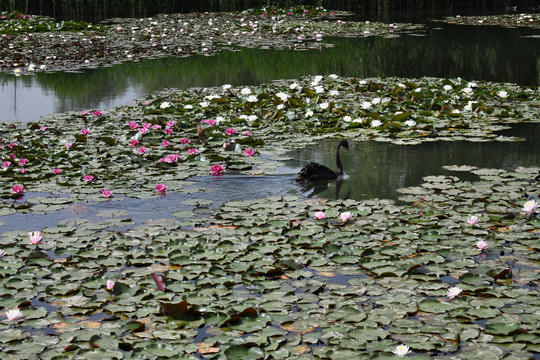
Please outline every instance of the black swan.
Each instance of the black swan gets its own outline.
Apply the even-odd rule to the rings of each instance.
[[[341,140],[338,144],[336,150],[336,160],[337,170],[335,171],[321,164],[312,162],[304,166],[295,179],[297,181],[307,181],[328,180],[332,180],[337,178],[343,174],[343,166],[341,162],[340,157],[339,151],[341,146],[342,146],[349,151],[349,143],[345,140]]]

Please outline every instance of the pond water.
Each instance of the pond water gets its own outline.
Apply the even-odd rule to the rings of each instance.
[[[324,41],[334,44],[333,48],[316,51],[242,49],[237,52],[224,52],[215,56],[199,56],[150,60],[143,62],[130,62],[115,66],[70,73],[39,73],[32,76],[15,77],[11,74],[0,74],[0,121],[36,121],[43,115],[74,110],[113,108],[162,89],[171,87],[178,88],[218,86],[227,83],[235,85],[256,85],[277,79],[294,78],[306,75],[333,74],[360,77],[386,77],[391,76],[414,77],[429,76],[509,82],[525,85],[538,85],[540,81],[540,39],[532,37],[540,31],[523,28],[505,29],[500,27],[447,25],[442,23],[429,22],[424,33],[393,38],[372,37],[360,38],[329,38]]]

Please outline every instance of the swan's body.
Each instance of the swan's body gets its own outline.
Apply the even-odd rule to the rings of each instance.
[[[345,140],[341,140],[336,149],[336,162],[337,170],[335,171],[323,165],[318,163],[312,162],[304,166],[301,170],[298,175],[295,179],[297,181],[309,181],[328,180],[332,180],[336,179],[343,174],[343,167],[341,162],[340,157],[339,151],[341,146],[342,146],[349,151],[349,143]]]

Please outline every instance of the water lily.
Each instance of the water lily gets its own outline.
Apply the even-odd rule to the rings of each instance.
[[[28,159],[24,158],[22,158],[18,160],[18,164],[21,166],[24,166],[26,163],[27,165]]]
[[[240,93],[245,96],[250,95],[252,92],[250,88],[245,87],[243,88],[242,88]]]
[[[252,136],[252,133],[250,131],[246,130],[241,133],[244,135],[250,137]]]
[[[349,220],[353,219],[353,216],[351,212],[343,212],[337,217],[343,222],[345,222]]]
[[[379,120],[373,120],[370,125],[372,126],[370,127],[380,127],[383,123]]]
[[[444,85],[443,88],[445,91],[449,91],[453,89],[453,88],[452,86],[447,84],[448,85]]]
[[[249,148],[249,147],[245,149],[243,153],[245,155],[243,156],[247,156],[250,157],[255,155],[255,151],[251,148]]]
[[[198,153],[198,149],[194,148],[190,148],[189,150],[188,148],[188,155],[194,155]]]
[[[236,133],[236,130],[233,128],[229,128],[227,129],[226,130],[226,134],[230,136]]]
[[[24,186],[22,185],[15,185],[11,187],[11,189],[12,193],[16,194],[20,194],[24,192]]]
[[[167,190],[167,186],[164,184],[158,184],[155,186],[155,190],[159,192],[165,192]]]
[[[225,167],[223,165],[217,164],[212,166],[211,165],[210,170],[211,174],[215,176],[223,175],[224,171],[225,171]]]
[[[107,280],[106,287],[109,290],[113,290],[115,285],[115,281],[111,280]]]
[[[81,129],[80,132],[81,135],[88,135],[92,132],[90,130],[85,128],[86,129]]]
[[[91,113],[95,116],[101,116],[103,114],[101,110],[96,110]]]
[[[508,97],[508,93],[506,92],[507,91],[501,90],[497,92],[497,95],[503,99],[506,99]]]
[[[476,245],[478,248],[479,249],[482,251],[486,250],[488,248],[488,244],[485,240],[481,240],[477,242]]]
[[[322,110],[325,110],[329,108],[329,103],[327,102],[322,102],[324,103],[320,103],[319,106]]]
[[[403,357],[410,353],[411,353],[411,351],[407,345],[401,344],[397,346],[396,347],[392,352],[395,355],[401,357]]]
[[[37,231],[33,232],[28,232],[29,236],[30,244],[32,245],[36,245],[40,243],[42,239],[42,233]]]
[[[0,258],[3,258],[6,254],[3,250],[0,250]]]
[[[5,161],[2,163],[2,167],[4,168],[8,168],[7,167],[11,166],[12,162],[11,164],[11,161]]]
[[[88,182],[92,182],[94,180],[94,176],[92,175],[86,175],[83,177],[83,181]]]
[[[141,148],[140,146],[137,150],[137,152],[141,154],[145,154],[148,150],[149,149],[143,146]]]
[[[285,102],[289,97],[289,95],[282,92],[279,92],[275,95],[281,100]]]
[[[203,123],[210,125],[208,126],[214,126],[216,124],[216,120],[214,119],[205,119],[200,122]]]
[[[161,146],[164,147],[166,147],[170,145],[170,142],[166,140],[165,140],[161,142]]]
[[[412,127],[416,125],[416,122],[413,120],[408,120],[403,123],[409,127]]]
[[[68,142],[69,143],[67,143],[64,145],[66,149],[70,149],[71,148],[73,144]]]
[[[20,320],[23,316],[22,311],[17,308],[9,310],[8,309],[5,313],[6,318],[8,318],[4,321],[12,321],[14,324]]]
[[[101,192],[102,196],[108,198],[112,198],[114,195],[112,191],[103,189],[99,192]]]
[[[171,106],[170,102],[164,101],[166,102],[162,102],[160,105],[160,108],[163,109],[169,108]]]
[[[529,216],[533,213],[539,212],[538,208],[539,206],[539,205],[535,200],[530,200],[526,202],[523,207],[523,211],[525,211],[527,216]]]
[[[133,121],[129,121],[128,124],[129,127],[133,130],[139,129],[140,125]]]
[[[469,216],[467,219],[467,223],[473,226],[474,226],[478,225],[479,221],[479,219],[478,217],[473,215],[474,216]]]
[[[450,300],[460,295],[462,291],[462,289],[458,287],[452,287],[448,289],[447,296]]]
[[[368,109],[372,107],[372,103],[367,101],[363,101],[360,105],[362,108],[367,110]]]
[[[251,95],[247,97],[246,100],[248,102],[256,102],[258,101],[258,97],[255,95]]]
[[[190,140],[186,138],[181,138],[180,141],[181,144],[187,144],[191,143],[191,140]]]
[[[53,174],[60,174],[64,171],[61,169],[56,168],[52,170]]]
[[[320,211],[313,213],[313,218],[319,220],[325,219],[326,217],[326,216],[325,212],[321,211]]]

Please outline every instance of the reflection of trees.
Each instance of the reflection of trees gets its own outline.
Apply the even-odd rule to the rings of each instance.
[[[537,166],[540,162],[540,148],[534,146],[533,139],[540,137],[540,126],[536,124],[520,124],[507,135],[527,137],[527,142],[451,142],[443,141],[407,146],[373,142],[352,143],[351,152],[341,155],[347,177],[344,181],[340,190],[341,199],[348,194],[350,198],[358,199],[378,197],[383,198],[395,198],[399,196],[395,189],[421,184],[424,176],[441,174],[450,175],[460,178],[472,178],[468,173],[453,172],[445,171],[441,166],[450,165],[468,165],[486,168],[512,169],[518,166]],[[334,155],[335,141],[325,140],[318,145],[295,151],[295,159],[287,165],[298,169],[308,162],[316,161],[333,167]],[[333,199],[335,195],[335,181],[327,189],[318,193],[318,197]]]
[[[336,47],[313,51],[243,49],[239,52],[223,52],[215,56],[199,56],[151,60],[130,63],[78,73],[37,74],[34,78],[43,88],[52,90],[58,99],[57,112],[101,106],[107,106],[106,99],[117,98],[130,91],[135,98],[168,87],[180,88],[218,86],[225,83],[238,84],[260,84],[274,79],[293,78],[309,74],[327,74],[334,73],[346,76],[368,77],[389,76],[418,77],[422,76],[457,77],[468,79],[503,81],[534,85],[539,82],[538,57],[540,50],[535,44],[536,38],[519,38],[532,32],[528,29],[505,29],[498,27],[451,26],[441,24],[445,30],[429,30],[424,37],[404,35],[398,38],[369,37],[365,38],[334,38],[330,40]]]

